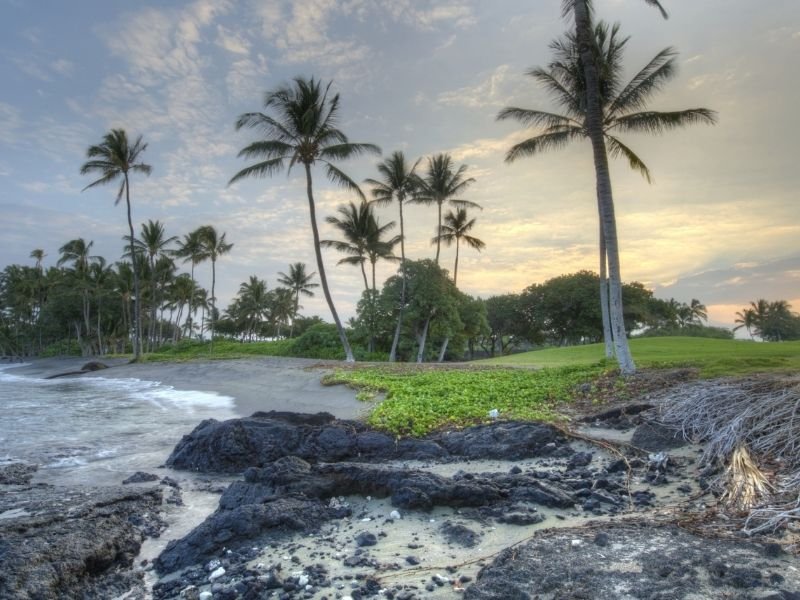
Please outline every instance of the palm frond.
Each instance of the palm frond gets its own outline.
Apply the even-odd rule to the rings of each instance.
[[[243,169],[233,176],[227,185],[230,185],[246,177],[266,177],[282,170],[284,167],[285,158],[280,157],[254,164]]]
[[[505,161],[509,163],[513,162],[519,158],[527,156],[531,156],[546,151],[560,149],[575,139],[583,138],[583,130],[578,128],[573,128],[568,130],[546,133],[530,138],[511,147],[506,155]]]
[[[343,172],[332,164],[324,160],[326,167],[326,175],[330,181],[340,186],[350,190],[357,194],[362,201],[367,201],[362,191],[356,182]]]
[[[476,208],[480,210],[483,210],[482,206],[478,203],[466,200],[450,198],[448,201],[451,204],[459,208]]]
[[[552,113],[515,107],[506,107],[499,112],[496,118],[499,121],[508,119],[512,119],[529,126],[543,126],[547,127],[568,125],[571,124],[576,125],[579,123],[568,117]]]
[[[563,106],[572,117],[580,117],[583,113],[583,100],[575,91],[583,88],[574,85],[574,82],[582,77],[579,72],[562,77],[569,82],[566,86],[567,81],[562,82],[557,78],[555,74],[538,67],[528,71],[526,74],[532,76],[538,83],[544,87],[559,105]],[[565,65],[560,65],[557,63],[551,63],[550,68],[557,73],[568,69]],[[573,69],[577,66],[577,62],[569,67]]]
[[[277,140],[264,140],[254,142],[243,148],[237,155],[237,157],[252,158],[288,158],[294,153],[294,147],[290,144]]]
[[[639,173],[646,179],[648,183],[652,183],[652,178],[648,168],[640,158],[629,148],[618,139],[610,135],[606,135],[606,138],[608,150],[612,157],[623,157],[627,159],[631,168]]]
[[[89,184],[82,189],[82,191],[94,187],[104,185],[112,181],[117,178],[121,174],[118,172],[108,172],[102,177]],[[85,174],[83,168],[80,173]]]
[[[662,50],[644,67],[637,73],[610,104],[606,113],[608,117],[625,111],[640,110],[646,106],[647,102],[655,92],[659,91],[665,83],[676,75],[676,59],[677,53],[673,48],[669,47]]]
[[[326,147],[320,150],[320,157],[327,160],[340,160],[360,156],[369,153],[376,154],[380,154],[381,151],[379,147],[373,144],[359,143],[344,143]]]
[[[717,112],[703,108],[697,108],[670,112],[646,111],[623,116],[616,118],[608,129],[614,129],[627,132],[639,132],[653,134],[659,134],[668,130],[695,124],[715,124]]]

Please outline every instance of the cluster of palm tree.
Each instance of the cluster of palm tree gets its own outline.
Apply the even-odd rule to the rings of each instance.
[[[236,128],[256,129],[263,137],[240,150],[239,157],[258,160],[234,175],[230,184],[249,177],[267,177],[300,163],[304,168],[313,242],[322,289],[348,361],[354,361],[354,354],[331,297],[320,248],[331,247],[347,255],[339,263],[360,266],[366,295],[376,296],[375,266],[378,260],[398,261],[393,251],[396,244],[401,246],[401,274],[405,263],[403,203],[436,204],[438,216],[435,238],[437,265],[439,260],[441,243],[459,242],[476,221],[451,212],[444,216],[447,223],[465,222],[457,237],[452,237],[452,231],[443,229],[442,207],[449,202],[463,211],[478,204],[456,197],[475,181],[465,176],[466,164],[454,169],[450,155],[439,154],[428,159],[428,170],[424,177],[415,173],[419,160],[409,167],[402,152],[396,152],[377,166],[381,180],[368,179],[366,183],[372,186],[372,202],[368,201],[358,184],[338,167],[334,162],[367,154],[380,154],[380,149],[372,144],[351,142],[337,126],[339,117],[339,94],[330,95],[331,82],[325,85],[316,80],[297,77],[290,85],[266,93],[264,104],[265,112],[244,113],[236,122]],[[361,201],[359,206],[352,202],[337,209],[338,215],[325,219],[342,234],[343,240],[320,240],[313,193],[312,170],[313,166],[322,166],[329,180],[353,192]],[[374,213],[373,204],[387,204],[393,200],[398,202],[400,213],[400,234],[389,239],[385,237],[395,226],[394,220],[381,226]],[[395,359],[404,308],[404,293],[398,309],[396,333],[389,360]],[[366,269],[369,261],[372,273],[372,287],[368,281]],[[469,244],[480,250],[485,245],[479,240]]]
[[[750,306],[742,309],[736,315],[734,331],[744,328],[752,339],[755,335],[765,341],[779,341],[800,339],[800,315],[792,312],[790,304],[786,300],[769,301],[762,299],[750,302]]]
[[[269,291],[266,280],[253,276],[241,284],[237,295],[225,311],[225,315],[220,321],[220,332],[247,341],[259,339],[284,337],[283,332],[288,328],[290,338],[294,337],[295,328],[301,306],[299,302],[300,296],[314,297],[313,289],[320,286],[312,281],[316,273],[307,273],[306,264],[299,262],[290,265],[288,274],[280,272],[278,282],[283,285]]]

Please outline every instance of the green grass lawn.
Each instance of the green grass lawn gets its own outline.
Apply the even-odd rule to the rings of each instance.
[[[728,375],[740,375],[763,371],[800,371],[800,341],[774,343],[762,343],[740,340],[725,340],[689,337],[633,338],[630,343],[632,353],[638,367],[668,367],[687,366],[700,368],[701,376],[708,377]],[[603,344],[545,349],[479,361],[483,364],[538,367],[538,368],[596,364],[603,359]]]

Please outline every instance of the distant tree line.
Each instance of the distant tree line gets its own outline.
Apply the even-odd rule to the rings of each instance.
[[[750,302],[750,306],[736,313],[735,326],[734,330],[745,329],[751,338],[758,337],[765,341],[784,341],[800,339],[800,315],[791,311],[791,305],[785,300],[770,301],[762,299]]]

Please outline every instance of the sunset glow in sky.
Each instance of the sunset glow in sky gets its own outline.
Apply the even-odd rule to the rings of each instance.
[[[589,142],[509,165],[503,162],[506,149],[533,132],[494,118],[505,105],[560,111],[524,71],[550,61],[548,43],[572,25],[561,18],[560,0],[360,0],[140,2],[35,2],[0,0],[0,264],[32,264],[31,249],[44,248],[46,265],[56,264],[58,247],[77,236],[95,241],[94,252],[119,261],[126,226],[123,206],[114,206],[115,187],[80,190],[92,180],[78,175],[87,148],[113,126],[144,137],[153,175],[132,181],[134,222],[161,219],[170,235],[182,235],[202,224],[214,224],[236,246],[218,262],[218,303],[224,307],[249,274],[266,278],[271,289],[291,261],[314,262],[302,171],[226,186],[231,176],[246,164],[235,156],[254,137],[233,129],[238,114],[262,109],[263,93],[299,75],[331,80],[341,95],[341,128],[353,141],[377,143],[386,155],[401,148],[410,159],[448,151],[478,181],[464,197],[483,205],[473,234],[487,242],[483,253],[462,249],[458,281],[463,291],[483,297],[517,290],[559,274],[597,267],[597,216]],[[755,298],[786,299],[800,312],[800,112],[800,13],[796,0],[666,1],[669,21],[639,0],[595,0],[599,17],[622,24],[622,33],[632,36],[624,62],[630,77],[664,46],[679,50],[679,75],[652,101],[652,109],[714,108],[720,115],[716,127],[698,126],[656,137],[623,135],[655,175],[651,186],[621,161],[611,163],[624,279],[644,282],[660,297],[705,301],[714,324],[733,326],[733,313]],[[357,268],[335,265],[340,256],[328,249],[325,258],[334,297],[343,315],[352,316],[363,285]],[[432,258],[436,208],[410,207],[407,224],[409,258]],[[320,170],[315,181],[320,219],[355,196],[326,183]],[[355,180],[376,176],[374,157],[340,164]],[[306,314],[329,316],[321,295],[304,302]],[[202,265],[196,274],[202,285],[210,286],[210,266]],[[379,209],[382,223],[397,218],[395,206]],[[453,248],[443,250],[443,265],[452,269]],[[391,275],[394,265],[384,265],[380,276]],[[325,225],[323,238],[336,235]]]

